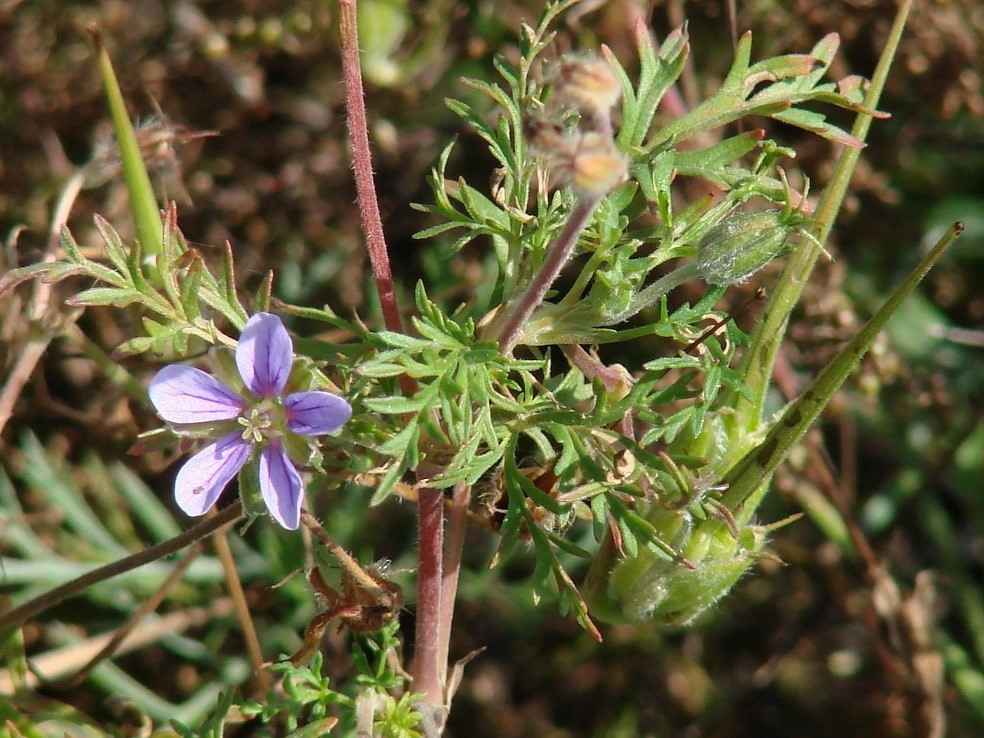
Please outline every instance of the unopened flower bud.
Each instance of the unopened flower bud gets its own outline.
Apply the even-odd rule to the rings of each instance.
[[[761,211],[733,215],[712,228],[699,243],[694,264],[696,273],[710,284],[726,286],[743,282],[781,254],[789,237],[795,229],[795,220],[781,211]]]

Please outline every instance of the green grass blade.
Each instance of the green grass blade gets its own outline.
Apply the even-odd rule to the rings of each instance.
[[[123,557],[132,553],[114,537],[87,503],[82,493],[68,475],[55,468],[48,454],[35,435],[29,432],[24,434],[21,444],[26,462],[22,475],[25,482],[37,489],[54,509],[63,515],[66,527],[73,531],[107,559]]]
[[[27,523],[27,518],[17,499],[15,490],[5,470],[0,467],[0,529],[3,533],[4,540],[8,547],[31,559],[43,559],[49,556],[49,550]]]
[[[136,519],[150,531],[157,543],[177,536],[182,531],[174,518],[149,487],[131,470],[122,464],[115,463],[110,466],[110,472],[117,485],[119,490],[126,499]]]
[[[163,224],[158,203],[141,152],[109,55],[98,32],[93,30],[93,37],[111,117],[120,151],[124,179],[128,192],[138,238],[145,255],[155,255],[161,252],[163,247]]]

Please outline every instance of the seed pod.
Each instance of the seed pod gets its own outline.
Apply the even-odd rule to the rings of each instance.
[[[712,285],[726,286],[741,283],[764,267],[783,252],[787,240],[795,229],[796,219],[779,210],[735,214],[710,229],[699,243],[694,264],[696,274]]]
[[[663,539],[685,558],[687,563],[669,560],[664,553],[645,548],[632,557],[616,561],[613,554],[606,562],[603,554],[594,562],[583,590],[592,614],[600,619],[615,623],[654,622],[669,626],[685,625],[693,621],[731,590],[740,577],[757,561],[765,544],[765,530],[749,525],[737,535],[716,518],[696,519],[686,510],[653,509],[646,517],[660,533],[670,536]]]

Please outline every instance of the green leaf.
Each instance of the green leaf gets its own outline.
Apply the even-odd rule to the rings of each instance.
[[[713,183],[731,186],[732,182],[721,170],[733,164],[757,147],[764,137],[764,130],[756,129],[724,140],[710,147],[699,150],[674,152],[673,163],[679,175],[699,177]]]
[[[145,353],[151,349],[156,339],[146,336],[139,336],[127,340],[117,346],[113,353],[114,358],[120,359]]]
[[[650,129],[652,120],[665,93],[675,82],[681,74],[689,55],[688,37],[684,29],[677,29],[670,33],[661,45],[658,57],[654,51],[654,41],[647,27],[640,24],[636,28],[636,43],[640,60],[640,76],[637,93],[632,89],[627,77],[610,50],[604,47],[602,51],[621,81],[623,89],[623,123],[619,133],[617,142],[620,149],[630,151],[641,145]]]
[[[373,494],[370,500],[370,506],[376,506],[388,498],[392,493],[395,486],[400,480],[406,468],[404,464],[396,464],[389,469],[383,477]],[[412,439],[415,443],[415,438],[408,438],[408,444]],[[414,433],[416,428],[416,424],[413,425]],[[410,430],[410,426],[405,430]]]
[[[400,457],[404,455],[411,444],[416,444],[417,439],[419,432],[419,428],[416,418],[407,423],[406,427],[397,434],[379,446],[379,452],[392,457]]]
[[[107,288],[90,288],[79,293],[66,301],[69,305],[80,306],[87,306],[108,305],[123,306],[144,301],[144,296],[139,292],[133,289]]]
[[[24,282],[39,277],[46,277],[48,281],[55,282],[63,278],[86,271],[84,265],[70,264],[61,264],[53,265],[47,261],[9,270],[0,277],[0,296],[13,289]],[[55,276],[51,276],[57,267],[62,267],[62,271]]]
[[[107,255],[117,271],[124,274],[128,272],[128,250],[124,245],[121,238],[117,232],[107,220],[98,214],[93,217],[96,228],[102,237],[105,245]]]
[[[195,254],[180,285],[180,304],[187,319],[192,322],[200,316],[199,294],[204,268],[204,262]]]
[[[417,413],[428,406],[433,397],[421,393],[411,397],[398,396],[377,398],[365,398],[364,402],[367,408],[375,412],[386,414],[404,414]]]

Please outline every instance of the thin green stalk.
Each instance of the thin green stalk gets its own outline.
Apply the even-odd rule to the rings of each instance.
[[[731,403],[746,431],[753,433],[759,426],[776,356],[784,336],[788,319],[817,260],[829,235],[841,206],[860,154],[860,149],[847,147],[842,153],[830,184],[822,196],[815,215],[818,230],[816,240],[803,238],[793,252],[763,314],[752,335],[750,348],[746,353],[739,368],[751,393],[750,398],[734,392]],[[876,109],[899,44],[913,1],[904,0],[896,16],[864,102],[865,108]],[[860,141],[865,141],[872,119],[872,115],[860,113],[850,133]]]
[[[120,150],[123,174],[130,200],[130,205],[138,237],[143,253],[149,256],[159,254],[163,249],[163,239],[164,229],[159,207],[141,152],[110,58],[97,28],[93,26],[89,29],[95,46],[114,129]]]
[[[635,295],[624,309],[616,315],[610,316],[601,322],[601,326],[611,326],[625,321],[643,310],[652,306],[677,287],[699,276],[701,271],[696,263],[688,263],[668,273]]]
[[[78,342],[81,353],[95,363],[104,377],[122,390],[131,400],[145,407],[150,407],[149,399],[146,387],[139,381],[119,362],[115,361],[83,332],[74,322],[66,328],[66,334],[73,339]]]
[[[795,401],[789,404],[778,421],[774,423],[765,439],[741,459],[726,475],[723,481],[729,486],[723,498],[724,505],[736,512],[736,519],[743,525],[757,506],[757,501],[767,487],[765,483],[779,464],[784,460],[792,446],[799,441],[847,377],[856,366],[904,299],[910,294],[948,247],[963,232],[963,223],[956,223],[944,236],[891,295],[878,311],[801,394]]]

